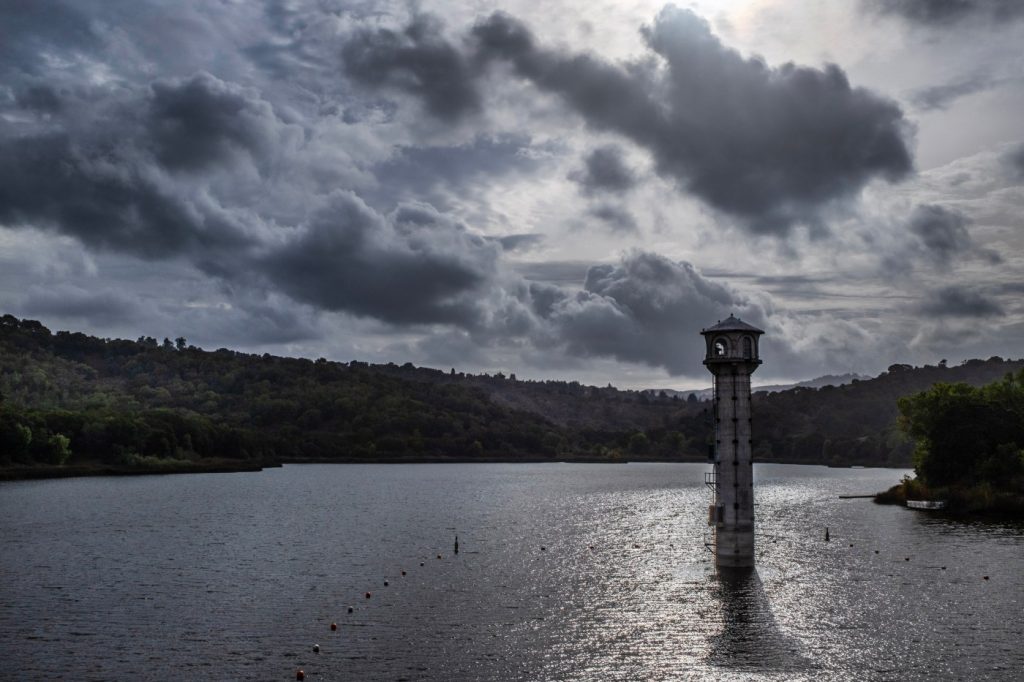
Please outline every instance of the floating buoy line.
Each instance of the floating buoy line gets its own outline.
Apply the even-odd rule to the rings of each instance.
[[[305,672],[303,668],[297,668],[295,678],[299,682],[305,681]],[[321,651],[320,645],[316,642],[311,648],[313,655],[319,655]],[[328,628],[332,632],[338,632],[339,627],[337,622],[331,621]],[[761,535],[762,538],[770,539],[770,544],[776,543],[780,536],[771,536]],[[459,554],[459,547],[458,536],[456,536],[453,548],[455,555]],[[829,542],[831,538],[829,528],[825,527],[824,541]],[[365,600],[370,600],[374,594],[367,590],[364,594]],[[640,543],[630,543],[633,549],[644,549]],[[594,552],[598,549],[592,544],[586,546],[587,551]],[[353,614],[355,610],[353,606],[347,606],[347,614]],[[546,545],[539,545],[539,551],[547,553]],[[981,575],[982,581],[990,581],[990,575]],[[386,579],[382,581],[384,587],[390,587],[390,581]],[[403,577],[408,575],[407,570],[401,569],[399,574]],[[911,556],[904,556],[904,563],[911,562]],[[444,556],[438,552],[435,559],[443,560]],[[762,549],[757,558],[762,558],[766,549]],[[419,567],[425,567],[426,561],[419,561]],[[848,543],[849,548],[854,548],[856,543]],[[946,571],[948,566],[941,566],[939,570]],[[873,553],[879,556],[880,550],[874,549]],[[669,542],[668,547],[674,550],[674,544]],[[643,551],[649,551],[654,547],[648,547]],[[788,578],[784,574],[783,583]],[[786,541],[791,539],[787,537],[782,538]],[[808,573],[804,571],[799,574]],[[787,576],[791,578],[797,576]]]

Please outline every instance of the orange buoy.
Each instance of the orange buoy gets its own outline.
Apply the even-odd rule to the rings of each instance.
[[[879,550],[874,550],[875,555],[876,554],[879,554]]]
[[[635,549],[639,549],[641,545],[634,543],[633,548]]]
[[[424,562],[420,562],[420,564],[418,564],[422,567],[426,565],[425,564]]]
[[[439,554],[435,557],[440,560],[441,558],[442,560],[442,555],[440,554]]]
[[[905,557],[905,561],[909,561],[910,559],[909,557]]]
[[[594,546],[592,545],[590,545],[589,548],[590,550],[594,550]]]
[[[941,569],[942,570],[946,570],[947,568],[946,566],[942,566]]]
[[[540,549],[542,551],[546,551],[546,547],[545,546],[541,546]]]
[[[337,624],[334,622],[333,621],[330,625],[331,632],[332,631],[336,631],[337,629]]]
[[[368,591],[364,595],[366,599],[370,599],[372,595],[372,593]]]
[[[320,648],[318,644],[314,644],[312,649],[315,654],[319,654],[320,652]]]
[[[354,612],[354,610],[352,606],[348,607],[347,612],[350,614]]]
[[[989,580],[989,576],[985,575],[987,576],[983,576],[983,580]]]
[[[406,571],[404,570],[402,570],[401,573],[402,576],[406,576]]]
[[[385,580],[383,584],[384,584],[385,588],[387,586],[389,586],[389,581]]]
[[[296,680],[301,681],[305,680],[305,674],[303,670],[299,669],[296,673]]]

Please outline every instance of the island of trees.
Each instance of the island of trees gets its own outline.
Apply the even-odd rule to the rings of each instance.
[[[907,500],[944,500],[947,513],[959,514],[987,513],[1024,516],[1024,369],[982,387],[977,387],[964,383],[938,383],[927,390],[898,400],[900,426],[917,441],[913,454],[915,475],[877,497],[877,501],[885,503],[903,503]]]
[[[691,396],[583,385],[574,381],[528,381],[500,372],[489,375],[402,365],[301,359],[197,348],[184,338],[101,339],[76,332],[50,330],[39,321],[0,316],[0,477],[250,469],[290,462],[637,460],[701,461],[706,458],[713,428],[708,403]],[[1024,368],[1024,362],[990,358],[947,367],[945,362],[923,367],[894,365],[873,380],[754,394],[755,461],[877,466],[910,466],[914,449],[913,437],[899,427],[897,401],[941,382],[983,386]]]

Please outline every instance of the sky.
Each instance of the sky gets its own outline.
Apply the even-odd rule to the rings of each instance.
[[[278,0],[273,1],[7,0],[0,3],[0,311],[109,338],[182,337],[203,348],[437,367],[634,388],[689,388],[708,383],[699,331],[732,313],[765,330],[757,379],[766,384],[845,372],[876,374],[891,364],[1024,356],[1024,3],[1013,0],[709,0],[687,3],[551,0],[547,2]]]

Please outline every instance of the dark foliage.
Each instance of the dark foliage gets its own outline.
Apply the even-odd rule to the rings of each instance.
[[[516,380],[515,375],[475,375],[403,365],[332,362],[198,349],[181,337],[162,341],[144,336],[136,341],[101,339],[74,332],[51,332],[39,322],[3,315],[0,328],[0,465],[100,462],[144,467],[217,458],[241,462],[493,459],[704,459],[712,428],[707,402],[652,393],[586,386],[576,382]],[[896,424],[897,400],[941,381],[985,384],[1024,366],[1024,362],[970,360],[959,367],[895,365],[878,378],[837,387],[803,388],[754,396],[755,460],[822,464],[909,465],[913,445]]]

